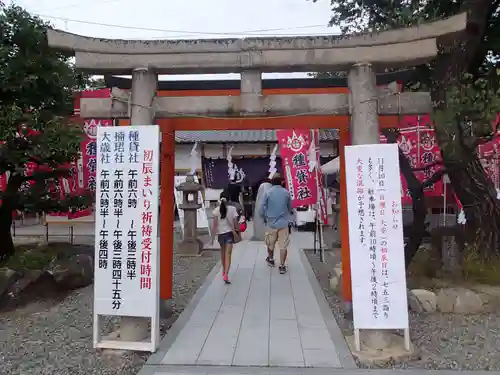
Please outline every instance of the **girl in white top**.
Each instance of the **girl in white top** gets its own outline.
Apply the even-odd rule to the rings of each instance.
[[[228,205],[226,196],[222,192],[219,207],[215,208],[213,212],[212,231],[212,242],[215,242],[215,233],[217,237],[221,250],[222,276],[225,283],[230,284],[228,276],[231,263],[231,258],[233,246],[235,242],[234,239],[234,232],[237,231],[238,225],[238,212],[234,206]]]

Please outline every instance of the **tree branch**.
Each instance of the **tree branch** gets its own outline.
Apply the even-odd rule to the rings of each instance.
[[[417,168],[413,168],[412,171],[416,172],[425,170],[427,169],[438,165],[442,165],[442,161],[440,160],[433,162],[423,167]]]
[[[71,170],[68,168],[55,168],[55,169],[39,171],[34,171],[31,175],[23,177],[23,182],[34,180],[36,181],[41,180],[45,180],[53,178],[64,177],[69,177],[71,174]]]
[[[398,146],[398,154],[401,173],[406,181],[412,200],[413,221],[404,250],[405,254],[405,266],[408,268],[413,258],[418,251],[426,230],[425,225],[425,221],[427,213],[427,209],[422,185],[412,170],[410,162],[406,156]],[[398,131],[393,131],[386,129],[381,131],[389,143],[396,143],[397,139]]]
[[[474,149],[475,149],[480,145],[487,143],[495,139],[498,135],[498,133],[500,129],[500,121],[498,121],[497,124],[493,130],[490,135],[483,137],[477,137],[474,143]]]
[[[444,175],[447,173],[447,169],[443,168],[433,174],[430,178],[423,182],[422,185],[424,189],[432,186],[439,181],[442,177]]]
[[[32,157],[28,157],[28,159],[29,161],[34,163],[38,165],[38,166],[42,165],[42,164],[39,159]]]

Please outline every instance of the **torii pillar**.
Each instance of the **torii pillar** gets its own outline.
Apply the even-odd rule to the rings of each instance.
[[[380,135],[378,113],[378,100],[374,100],[377,96],[376,78],[370,63],[358,63],[351,68],[348,75],[348,85],[350,93],[351,121],[350,131],[351,132],[351,145],[374,144],[380,143]],[[361,333],[361,339],[368,348],[379,350],[383,350],[389,347],[391,343],[388,331],[380,330],[368,330]],[[350,266],[350,259],[342,259],[344,268],[344,260],[348,268]],[[346,307],[350,308],[349,303],[352,301],[347,301]],[[342,183],[346,184],[345,177]],[[343,258],[346,253],[342,252]],[[347,201],[343,204],[347,205]]]
[[[157,75],[152,71],[147,68],[137,68],[132,71],[131,111],[131,125],[150,125],[154,123],[154,110],[152,106],[157,89]],[[140,341],[146,339],[148,335],[149,318],[127,317],[121,317],[120,335],[120,339],[124,341]]]

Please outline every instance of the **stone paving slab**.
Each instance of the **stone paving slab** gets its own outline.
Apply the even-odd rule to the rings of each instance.
[[[182,314],[161,343],[158,352],[151,356],[143,370],[139,374],[161,374],[165,365],[170,371],[185,370],[187,365],[202,369],[225,366],[236,369],[247,367],[256,369],[260,367],[271,368],[302,368],[315,367],[327,369],[344,368],[356,368],[354,361],[304,254],[298,247],[312,241],[312,233],[293,233],[289,255],[287,275],[280,275],[277,268],[268,267],[265,262],[266,248],[262,242],[244,241],[236,246],[233,252],[232,269],[230,273],[232,285],[225,285],[220,277],[220,265],[209,276],[189,307]]]
[[[208,366],[182,366],[160,365],[153,368],[152,366],[142,370],[140,375],[498,375],[500,372],[496,371],[471,371],[408,369],[360,369],[320,368],[283,368],[261,367],[238,367]]]

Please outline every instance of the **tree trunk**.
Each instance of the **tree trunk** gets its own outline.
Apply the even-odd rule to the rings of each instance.
[[[485,172],[478,158],[474,156],[463,165],[459,166],[450,166],[448,175],[455,192],[463,206],[464,212],[467,220],[468,236],[469,241],[474,239],[474,235],[480,254],[486,257],[494,252],[498,254],[500,247],[500,202],[497,198],[497,193],[493,184]]]
[[[15,253],[15,249],[11,233],[12,219],[12,215],[15,209],[17,208],[19,199],[19,189],[23,181],[23,176],[14,174],[11,174],[7,183],[0,209],[0,263],[4,262],[8,259]]]
[[[456,124],[454,129],[450,132],[447,128],[449,124],[435,124],[437,138],[444,164],[452,186],[458,198],[464,207],[469,235],[477,234],[475,239],[480,246],[480,250],[485,256],[489,250],[495,251],[499,248],[500,232],[500,203],[496,198],[497,194],[492,183],[486,175],[474,150],[468,150],[463,144],[461,124]],[[446,110],[445,94],[447,89],[459,82],[466,72],[477,73],[477,61],[483,61],[477,53],[481,44],[484,40],[488,21],[497,10],[499,0],[464,0],[461,7],[461,11],[467,12],[468,22],[465,34],[446,46],[440,46],[440,52],[434,66],[431,90],[433,100],[438,109]]]
[[[427,209],[423,189],[421,184],[415,176],[408,162],[409,169],[402,167],[401,170],[406,181],[412,198],[412,202],[413,220],[411,228],[408,234],[408,240],[405,244],[405,265],[407,270],[408,268],[419,249],[426,231],[425,226],[425,221],[427,214]],[[417,181],[418,185],[410,183],[413,178]],[[400,161],[402,152],[400,150]],[[408,172],[408,169],[411,174],[411,178]]]
[[[0,264],[4,262],[8,259],[14,254],[15,250],[11,232],[12,220],[12,211],[7,208],[8,205],[2,204],[0,207],[0,244],[1,242],[0,251]]]
[[[409,233],[405,233],[405,238],[409,238],[404,247],[406,270],[408,268],[419,249],[425,234],[425,221],[427,214],[427,209],[424,194],[423,186],[413,172],[410,162],[400,148],[399,151],[399,161],[401,173],[406,181],[412,200],[413,221]],[[387,130],[382,130],[383,134],[387,139],[388,143],[397,143],[397,133]]]

